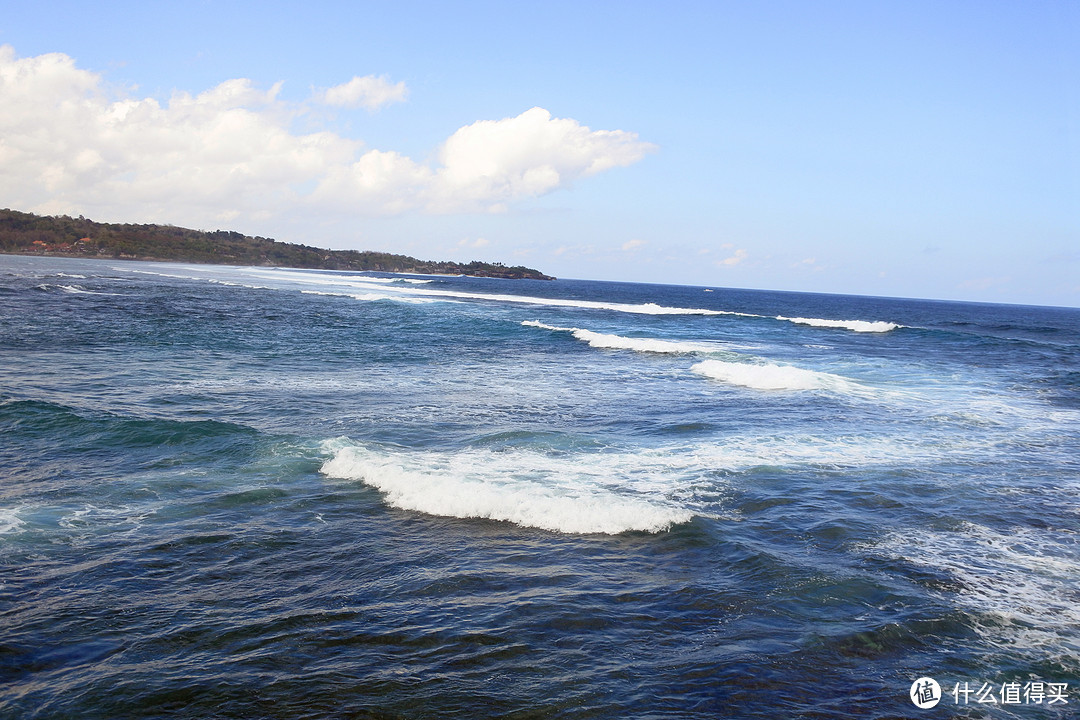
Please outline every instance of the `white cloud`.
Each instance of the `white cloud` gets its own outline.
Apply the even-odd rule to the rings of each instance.
[[[717,262],[717,266],[734,266],[739,264],[745,260],[748,256],[747,250],[743,249],[736,249],[734,254],[724,259]]]
[[[384,105],[396,102],[403,102],[407,97],[408,91],[404,82],[393,84],[384,76],[367,75],[369,76],[355,76],[349,82],[320,91],[315,96],[317,100],[329,105],[343,107],[362,107],[372,111]]]
[[[153,99],[107,98],[99,75],[77,69],[71,59],[61,53],[17,60],[11,47],[0,47],[0,193],[11,207],[46,212],[67,212],[82,208],[141,219],[153,215],[204,221],[239,213],[260,213],[297,199],[289,186],[320,176],[343,155],[352,155],[360,145],[327,132],[293,136],[287,123],[296,113],[277,99],[279,86],[260,92],[246,79],[229,80],[196,96],[176,92],[165,106]]]
[[[371,150],[352,163],[335,163],[327,167],[317,187],[305,200],[317,206],[331,210],[346,208],[370,214],[396,214],[421,206],[435,177],[431,169],[395,152]]]
[[[639,239],[633,239],[628,241],[621,246],[622,251],[630,251],[642,246],[646,244],[646,241]]]
[[[59,53],[19,59],[10,46],[0,46],[0,195],[8,207],[44,213],[81,213],[106,219],[203,225],[239,218],[262,219],[318,213],[321,217],[414,212],[499,212],[515,202],[561,189],[584,177],[636,162],[655,148],[627,131],[594,131],[572,119],[555,118],[539,107],[508,119],[475,122],[454,132],[440,148],[437,164],[420,163],[395,151],[364,148],[362,142],[330,132],[296,133],[291,124],[309,110],[306,105],[286,102],[279,97],[280,84],[261,91],[248,79],[232,79],[196,95],[178,91],[165,103],[110,88],[100,75],[78,68],[72,58]],[[323,102],[373,106],[404,98],[404,86],[368,76],[323,92]]]
[[[474,240],[469,240],[468,238],[464,238],[457,243],[457,249],[478,249],[486,247],[490,245],[490,241],[485,238],[478,238]]]
[[[535,107],[517,116],[496,121],[479,121],[458,130],[444,144],[439,156],[442,163],[431,204],[432,210],[475,209],[496,209],[499,204],[517,199],[542,195],[570,184],[579,178],[589,176],[610,168],[634,164],[655,147],[640,141],[635,133],[620,131],[593,131],[571,119],[553,118],[546,109]]]

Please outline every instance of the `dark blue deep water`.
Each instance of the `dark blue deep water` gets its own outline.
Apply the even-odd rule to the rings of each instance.
[[[632,284],[395,276],[0,256],[0,718],[1067,718],[1080,709],[1080,310]],[[917,708],[908,692],[924,676],[937,680],[941,697],[936,709]]]

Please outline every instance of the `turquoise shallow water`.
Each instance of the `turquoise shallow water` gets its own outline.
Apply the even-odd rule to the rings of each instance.
[[[0,266],[0,717],[364,718],[1071,717],[1080,703],[1080,311],[579,281],[529,282],[7,257]],[[937,709],[921,710],[908,698],[911,684],[923,676],[936,678],[944,694]]]

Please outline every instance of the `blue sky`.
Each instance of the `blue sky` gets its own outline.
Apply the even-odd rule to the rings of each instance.
[[[228,229],[325,247],[387,250],[429,259],[487,260],[529,265],[561,277],[1080,306],[1080,5],[1070,0],[1015,2],[746,2],[442,3],[54,2],[7,2],[0,29],[0,206],[114,222],[157,222],[207,229]]]

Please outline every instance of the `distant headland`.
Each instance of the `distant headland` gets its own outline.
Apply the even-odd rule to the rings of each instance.
[[[184,262],[214,264],[288,267],[318,269],[456,275],[517,279],[555,279],[531,268],[476,261],[465,263],[420,260],[408,256],[381,252],[346,250],[329,250],[219,230],[210,232],[167,225],[98,223],[82,217],[42,216],[3,208],[0,212],[0,253],[30,255]]]

